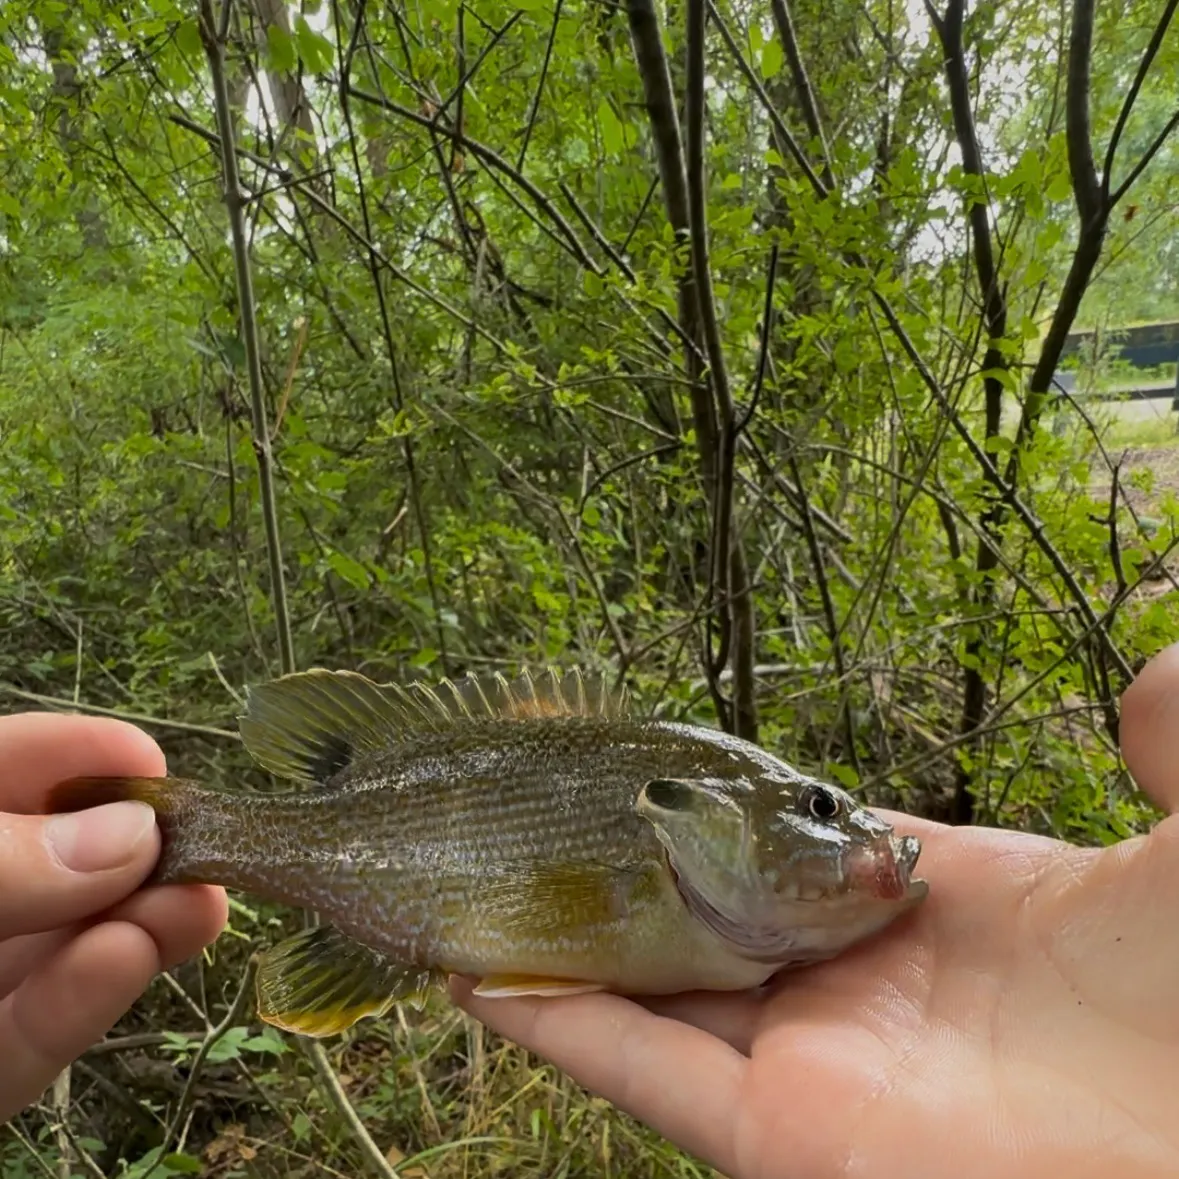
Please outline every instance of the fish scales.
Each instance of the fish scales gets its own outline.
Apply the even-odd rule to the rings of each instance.
[[[910,880],[919,844],[895,838],[888,826],[835,787],[818,782],[750,743],[698,726],[632,717],[617,698],[575,675],[549,681],[486,679],[430,688],[377,685],[352,673],[312,671],[251,690],[241,729],[248,751],[271,772],[310,784],[310,790],[276,794],[238,793],[171,779],[106,780],[105,797],[142,797],[158,810],[164,845],[156,880],[210,882],[318,913],[330,926],[306,931],[266,952],[258,977],[259,1011],[271,1023],[308,1034],[327,1034],[419,992],[429,979],[451,971],[479,975],[486,994],[559,993],[573,988],[650,993],[754,987],[783,966],[828,957],[886,924],[924,896],[924,882]],[[101,779],[62,785],[61,806],[99,801]]]

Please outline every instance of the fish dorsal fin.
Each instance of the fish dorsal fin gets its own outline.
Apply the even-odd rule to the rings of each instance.
[[[611,690],[602,675],[586,676],[576,669],[563,674],[552,668],[536,677],[526,672],[510,680],[500,674],[469,676],[456,683],[445,679],[436,684],[378,684],[355,672],[316,669],[284,676],[248,690],[246,714],[239,718],[240,735],[249,753],[261,767],[281,777],[307,782],[326,782],[361,754],[379,752],[414,734],[442,731],[467,722],[493,720],[515,722],[541,718],[578,717],[621,718],[628,714],[626,689]]]
[[[440,702],[451,718],[518,720],[560,717],[593,717],[619,719],[629,714],[629,700],[625,686],[615,690],[610,688],[602,674],[585,675],[576,669],[563,673],[551,668],[536,677],[526,671],[510,680],[498,673],[479,676],[471,675],[456,684],[445,679],[436,689],[421,689],[441,697]]]

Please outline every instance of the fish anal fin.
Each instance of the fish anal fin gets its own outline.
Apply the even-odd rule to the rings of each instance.
[[[494,974],[484,977],[472,992],[483,998],[505,998],[527,996],[557,997],[600,992],[606,989],[604,985],[585,981],[518,974]]]
[[[259,957],[256,979],[257,1011],[263,1021],[297,1034],[319,1038],[339,1034],[363,1018],[384,1016],[396,1002],[422,1000],[435,978],[432,971],[400,964],[331,927],[322,926],[302,931],[265,951]]]
[[[537,677],[527,672],[510,680],[500,674],[472,675],[457,683],[445,679],[436,684],[378,684],[355,672],[314,669],[288,675],[248,689],[246,712],[239,719],[239,732],[249,753],[261,767],[281,777],[308,782],[327,782],[361,755],[378,752],[416,734],[435,732],[473,721],[519,721],[542,718],[577,717],[622,718],[628,713],[626,688],[611,689],[602,675],[586,676],[577,669],[562,673],[552,668]]]

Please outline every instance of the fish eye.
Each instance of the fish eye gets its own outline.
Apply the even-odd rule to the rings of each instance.
[[[841,800],[830,790],[822,786],[812,786],[806,791],[800,801],[812,818],[821,821],[829,821],[837,817],[842,811]]]
[[[691,799],[692,791],[685,783],[676,780],[654,779],[647,782],[643,788],[647,800],[658,809],[666,811],[677,811],[686,809]]]

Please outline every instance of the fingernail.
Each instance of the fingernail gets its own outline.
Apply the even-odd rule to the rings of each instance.
[[[118,868],[131,860],[139,844],[154,824],[155,816],[151,807],[143,803],[131,801],[119,801],[77,813],[52,817],[47,824],[45,837],[51,852],[65,868],[78,872],[94,872]]]

